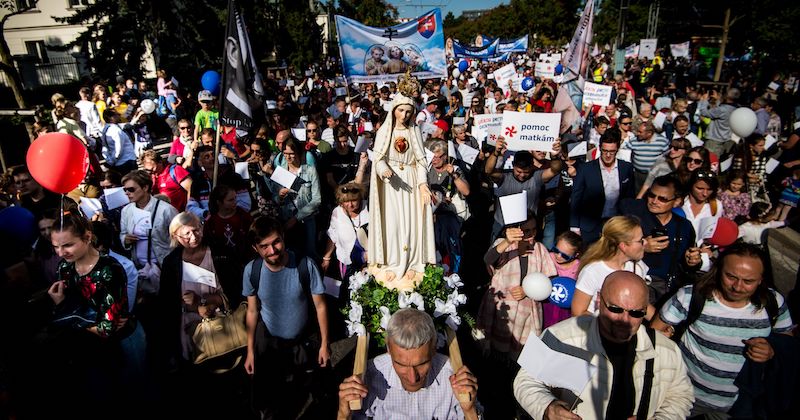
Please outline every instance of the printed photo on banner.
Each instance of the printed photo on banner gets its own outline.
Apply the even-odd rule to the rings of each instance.
[[[364,83],[396,81],[398,76],[410,69],[413,75],[421,79],[446,77],[445,43],[440,9],[434,9],[418,18],[402,24],[387,28],[377,28],[364,25],[354,20],[336,15],[336,22],[344,73],[349,81],[355,83]]]
[[[683,57],[688,58],[690,55],[690,42],[686,40],[686,42],[678,44],[670,44],[671,53],[674,58]]]
[[[613,87],[590,82],[586,82],[584,86],[583,103],[584,107],[588,106],[597,105],[604,107],[609,105]]]
[[[508,150],[513,151],[527,150],[530,151],[552,151],[553,143],[558,139],[561,120],[561,114],[557,113],[533,113],[505,111],[503,115],[501,134],[506,141]]]

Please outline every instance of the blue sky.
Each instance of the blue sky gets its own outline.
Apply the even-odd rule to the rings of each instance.
[[[399,17],[415,17],[431,9],[438,7],[442,10],[442,17],[444,18],[448,12],[452,12],[457,18],[463,10],[484,9],[490,9],[502,3],[508,3],[504,0],[386,0],[398,8]]]

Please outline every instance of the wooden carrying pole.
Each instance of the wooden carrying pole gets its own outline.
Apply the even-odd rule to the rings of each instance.
[[[447,330],[447,340],[450,364],[454,374],[463,366],[463,363],[460,350],[455,331],[448,327]],[[473,396],[468,393],[458,393],[456,396],[459,402],[470,402]]]
[[[356,348],[355,358],[353,371],[353,375],[357,375],[363,382],[368,358],[369,335],[368,333],[362,336],[358,336]],[[355,400],[349,400],[349,406],[351,411],[362,410],[362,399],[357,399]]]

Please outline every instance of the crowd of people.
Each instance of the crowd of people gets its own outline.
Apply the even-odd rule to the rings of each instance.
[[[156,91],[133,79],[53,95],[52,123],[36,122],[36,133],[65,132],[85,144],[92,164],[82,184],[64,196],[43,189],[23,164],[3,175],[1,205],[30,211],[41,234],[5,257],[5,275],[22,293],[8,295],[28,318],[18,350],[4,353],[22,359],[38,376],[32,381],[13,357],[3,359],[1,391],[6,391],[5,410],[24,416],[91,411],[99,418],[119,410],[138,415],[160,400],[180,418],[211,413],[228,418],[479,418],[587,419],[592,418],[779,418],[795,408],[797,351],[793,320],[795,301],[777,292],[765,238],[769,229],[797,226],[800,177],[798,74],[776,74],[766,85],[754,80],[756,67],[729,65],[725,84],[699,83],[697,62],[670,57],[627,61],[624,71],[613,72],[609,53],[592,58],[591,81],[613,87],[609,106],[581,108],[579,118],[567,124],[550,151],[509,151],[505,139],[476,138],[475,117],[508,111],[553,113],[560,86],[540,77],[528,91],[499,86],[491,74],[504,63],[474,63],[464,75],[422,81],[424,89],[398,102],[395,82],[344,86],[331,61],[298,75],[267,73],[264,123],[249,138],[219,124],[218,99],[208,90],[191,93],[163,70],[158,72]],[[436,350],[437,336],[430,317],[412,308],[396,312],[386,326],[388,353],[370,360],[365,377],[352,376],[352,356],[340,347],[348,335],[341,309],[349,306],[348,282],[376,257],[366,252],[372,234],[405,251],[409,244],[392,243],[391,233],[409,220],[424,226],[427,220],[401,217],[385,226],[370,226],[370,190],[383,188],[385,170],[408,177],[413,166],[429,187],[433,210],[435,261],[463,279],[474,327],[461,332],[465,366],[455,372]],[[532,335],[541,337],[550,348],[592,362],[599,369],[581,393],[558,388],[519,367],[516,360]],[[197,364],[192,336],[199,322],[247,302],[247,349],[211,363]],[[575,279],[570,309],[528,298],[521,283],[528,272]],[[523,192],[527,195],[527,221],[508,225],[497,197]],[[751,107],[758,121],[755,131],[741,139],[731,129],[730,115],[739,107]],[[373,146],[380,127],[403,120],[402,141]],[[520,75],[534,78],[532,62],[525,55],[511,58]],[[90,213],[82,203],[98,198],[103,208]],[[127,205],[110,196],[116,187],[125,193]],[[364,399],[364,410],[350,410],[350,400]],[[415,133],[421,133],[425,150],[414,149]],[[337,279],[342,293],[326,293]],[[583,142],[587,153],[570,153]],[[287,172],[295,183],[283,185]]]

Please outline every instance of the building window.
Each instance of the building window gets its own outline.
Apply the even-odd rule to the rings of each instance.
[[[69,7],[72,8],[78,8],[87,6],[90,4],[90,0],[69,0]]]
[[[48,55],[46,46],[44,41],[25,41],[25,44],[28,55],[37,57],[40,64],[46,64],[50,62]]]
[[[17,10],[34,9],[35,9],[36,5],[36,0],[16,0]]]

